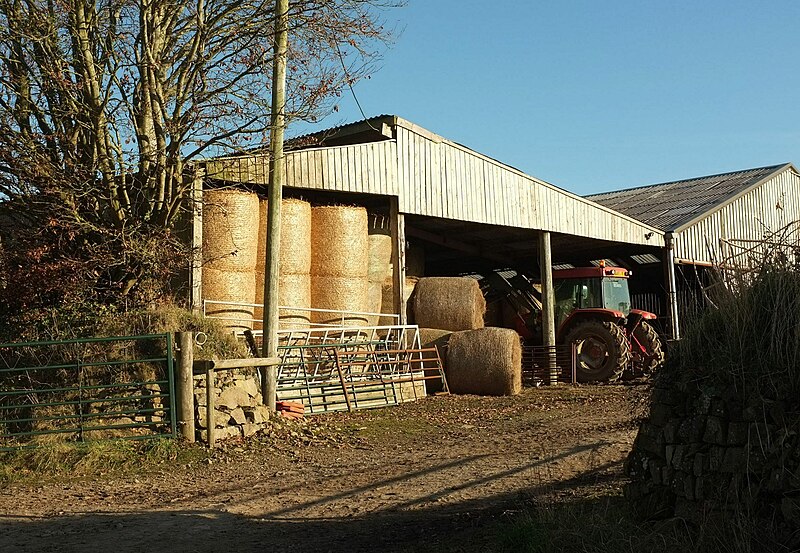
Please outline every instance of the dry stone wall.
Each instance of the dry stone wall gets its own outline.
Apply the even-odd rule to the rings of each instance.
[[[625,493],[643,518],[678,517],[701,521],[714,514],[722,514],[741,509],[794,528],[800,527],[800,454],[798,398],[745,397],[740,386],[723,386],[694,375],[674,378],[674,373],[661,375],[652,388],[649,418],[642,423],[626,468],[631,479]]]
[[[216,429],[216,439],[224,439],[238,437],[250,437],[265,427],[270,415],[267,407],[263,405],[258,377],[255,371],[243,370],[220,371],[216,373],[213,423]],[[208,429],[206,382],[205,376],[194,376],[195,420],[199,439],[206,442]]]

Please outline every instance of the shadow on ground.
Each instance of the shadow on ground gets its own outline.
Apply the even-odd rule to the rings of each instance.
[[[480,498],[439,504],[438,500],[454,492],[476,486],[482,487],[495,480],[532,469],[563,457],[591,450],[604,444],[597,443],[578,447],[558,455],[461,483],[457,486],[436,490],[420,497],[394,502],[367,514],[349,516],[339,509],[329,518],[308,515],[309,508],[328,503],[340,504],[352,497],[379,489],[403,479],[419,477],[419,473],[377,480],[372,484],[289,506],[258,516],[246,516],[232,512],[252,496],[242,489],[233,501],[205,510],[182,509],[178,506],[150,512],[71,514],[41,518],[0,516],[0,551],[29,552],[110,552],[114,553],[162,551],[181,552],[253,551],[352,552],[460,551],[469,552],[498,550],[496,528],[512,515],[543,494],[554,494],[586,484],[596,485],[619,478],[619,463],[596,467],[570,480],[557,483],[531,482],[531,486],[519,492],[495,494],[485,493]],[[425,473],[447,470],[452,462],[425,469]]]

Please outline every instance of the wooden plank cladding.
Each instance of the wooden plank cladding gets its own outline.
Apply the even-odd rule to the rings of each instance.
[[[327,190],[397,197],[400,213],[546,231],[610,241],[664,247],[663,234],[653,227],[561,189],[443,138],[398,117],[382,116],[382,120],[392,128],[394,138],[362,142],[353,145],[316,147],[286,153],[287,179],[285,185],[294,188]],[[206,173],[209,178],[225,181],[267,184],[268,160],[264,154],[210,160],[206,162]]]
[[[353,192],[394,196],[398,195],[396,174],[397,156],[395,141],[381,142],[301,150],[286,153],[286,187]],[[269,158],[265,155],[260,154],[216,159],[206,161],[206,178],[229,182],[240,182],[267,185]]]

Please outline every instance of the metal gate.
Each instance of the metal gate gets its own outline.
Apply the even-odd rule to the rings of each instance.
[[[31,447],[54,441],[82,441],[109,438],[138,439],[176,436],[176,423],[173,346],[171,333],[150,335],[0,344],[0,450],[6,450]]]

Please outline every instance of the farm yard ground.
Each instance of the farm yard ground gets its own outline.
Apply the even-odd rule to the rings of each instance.
[[[0,490],[0,551],[273,551],[491,551],[500,549],[499,535],[517,515],[533,507],[620,498],[623,482],[622,465],[634,439],[638,421],[646,412],[646,387],[609,385],[526,389],[517,397],[438,396],[388,409],[326,415],[298,423],[283,423],[257,441],[229,443],[208,456],[198,448],[192,461],[123,474],[89,475],[33,481],[25,478]]]

